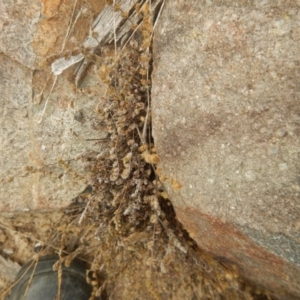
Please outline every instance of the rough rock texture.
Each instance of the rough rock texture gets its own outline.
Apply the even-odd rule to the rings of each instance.
[[[158,153],[161,159],[162,172],[170,179],[166,181],[166,187],[180,220],[200,246],[220,257],[236,263],[245,277],[262,287],[269,289],[280,299],[290,299],[300,297],[300,190],[299,174],[300,140],[300,73],[299,69],[300,33],[300,1],[184,1],[167,1],[156,31],[154,42],[154,67],[152,96],[153,112],[153,131]]]
[[[0,175],[0,208],[10,210],[30,209],[65,206],[85,187],[89,164],[82,161],[76,161],[82,154],[101,151],[101,147],[85,140],[101,138],[98,131],[93,131],[93,111],[99,102],[99,95],[104,94],[105,88],[94,81],[98,79],[96,68],[91,68],[80,88],[76,89],[74,83],[74,67],[56,78],[51,74],[50,65],[55,58],[66,55],[80,46],[89,31],[89,27],[95,17],[104,6],[105,1],[71,1],[63,0],[53,1],[39,0],[31,1],[0,1],[0,115],[0,136],[1,140],[0,157],[1,166]]]

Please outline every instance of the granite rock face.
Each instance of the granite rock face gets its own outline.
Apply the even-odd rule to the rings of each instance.
[[[86,140],[101,138],[99,131],[93,130],[94,110],[99,103],[100,96],[106,88],[100,85],[96,68],[91,68],[88,73],[86,79],[77,90],[74,84],[74,67],[55,78],[51,72],[51,63],[55,58],[66,56],[72,51],[80,46],[88,34],[90,25],[95,17],[105,5],[105,1],[90,0],[83,3],[79,1],[51,0],[17,1],[9,0],[0,2],[0,137],[0,160],[1,164],[0,177],[0,210],[27,210],[65,206],[85,188],[89,172],[89,162],[78,159],[83,155],[101,151],[100,146]]]
[[[299,67],[300,35],[300,1],[292,1],[182,1],[167,1],[157,27],[154,40],[154,64],[152,98],[153,112],[153,133],[163,172],[169,179],[165,181],[166,188],[176,210],[177,216],[200,246],[219,257],[237,264],[242,274],[257,285],[270,290],[280,299],[291,299],[300,297],[300,150],[300,71]]]

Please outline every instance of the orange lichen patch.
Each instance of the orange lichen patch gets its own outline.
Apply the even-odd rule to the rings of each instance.
[[[53,48],[58,40],[62,32],[66,30],[67,23],[62,20],[53,20],[44,19],[40,21],[38,33],[34,42],[35,49],[38,55],[43,57],[47,55]]]
[[[284,284],[282,278],[287,278],[290,286],[294,285],[295,292],[298,288],[296,282],[292,283],[288,275],[294,272],[294,278],[297,278],[297,274],[298,270],[288,263],[259,246],[241,231],[233,225],[222,221],[209,215],[203,214],[193,208],[187,207],[179,209],[175,207],[178,219],[185,224],[186,228],[197,244],[207,251],[219,257],[225,257],[233,263],[239,265],[241,269],[241,274],[245,276],[254,282],[259,280],[261,284],[260,288],[265,289],[267,285],[266,279],[272,283],[272,290],[278,294],[282,294],[282,298],[289,297],[285,294]],[[251,274],[244,272],[247,270],[254,270]],[[276,273],[274,273],[274,266],[276,266]]]
[[[56,55],[60,52],[63,42],[68,26],[71,16],[72,9],[72,5],[70,3],[69,7],[65,5],[61,5],[61,0],[57,1],[49,1],[45,1],[44,6],[42,13],[46,18],[41,19],[39,23],[33,43],[33,47],[37,56],[37,64],[40,69],[43,62],[50,56]]]
[[[42,0],[43,5],[41,13],[43,17],[40,19],[34,40],[32,45],[37,56],[37,61],[36,61],[38,68],[43,68],[50,65],[52,61],[48,61],[50,57],[55,57],[55,58],[68,55],[68,52],[74,51],[74,48],[80,48],[80,47],[87,36],[94,19],[97,14],[102,10],[105,5],[105,1],[103,0],[99,1],[93,0],[86,1],[78,0],[74,10],[75,1],[65,0]]]
[[[92,10],[94,13],[95,14],[99,13],[105,6],[106,2],[105,0],[90,0],[89,3],[90,7],[91,5]]]
[[[43,6],[42,13],[46,18],[50,18],[56,15],[61,4],[62,0],[42,0]]]
[[[158,164],[160,160],[158,156],[155,154],[151,154],[147,151],[144,151],[142,154],[142,156],[147,163],[154,164]]]
[[[172,178],[170,180],[171,186],[172,186],[174,190],[178,190],[182,188],[182,184],[179,183],[176,179]]]

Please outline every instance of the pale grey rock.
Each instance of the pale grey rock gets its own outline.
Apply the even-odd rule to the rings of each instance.
[[[4,53],[13,59],[18,61],[29,68],[33,69],[35,65],[36,55],[31,43],[33,42],[41,12],[41,0],[35,0],[30,1],[20,0],[16,1],[12,0],[5,0],[0,2],[0,52]]]
[[[92,128],[94,110],[99,101],[97,92],[104,93],[104,88],[99,85],[94,95],[81,95],[80,100],[76,98],[76,94],[71,83],[59,76],[56,87],[47,101],[47,94],[41,103],[34,103],[32,80],[34,75],[32,71],[4,55],[0,55],[0,71],[1,77],[0,86],[1,92],[0,111],[1,115],[0,124],[0,132],[1,144],[0,159],[1,163],[0,176],[1,181],[0,190],[1,208],[11,210],[24,210],[49,207],[61,207],[67,205],[86,186],[90,164],[79,159],[82,154],[101,151],[101,147],[93,142],[87,142],[86,139],[101,138],[102,134]],[[91,75],[86,82],[87,87],[92,83],[88,81],[93,79]],[[70,107],[70,102],[74,100],[74,108]],[[68,172],[64,163],[70,167]],[[59,158],[63,163],[58,163]],[[80,111],[80,118],[77,116]]]
[[[44,53],[48,53],[54,45],[54,41],[58,40],[66,34],[65,30],[53,27],[50,36],[49,29],[53,25],[59,25],[60,19],[54,18],[57,23],[52,23],[52,16],[59,7],[49,0],[43,7],[40,1],[9,1],[0,1],[0,117],[0,161],[1,165],[0,174],[0,210],[29,210],[45,208],[54,208],[66,206],[87,184],[89,179],[90,163],[82,157],[91,153],[100,153],[102,145],[86,140],[102,138],[104,134],[93,128],[93,123],[96,118],[95,108],[100,102],[100,97],[105,93],[105,88],[100,84],[96,66],[90,69],[85,80],[80,87],[76,88],[73,77],[74,69],[59,76],[49,76],[51,72],[50,65],[45,65],[43,70],[37,70],[37,56],[41,62],[48,57],[40,57]],[[61,14],[62,20],[67,23],[66,18]],[[48,36],[48,44],[42,41]],[[69,12],[66,8],[67,17],[71,17]],[[58,54],[54,48],[52,54]],[[47,14],[48,19],[41,14]],[[70,10],[74,5],[70,3]]]
[[[239,265],[241,271],[248,279],[273,291],[279,298],[286,299],[285,290],[292,295],[300,295],[300,244],[299,240],[300,218],[299,180],[300,134],[300,85],[299,59],[300,21],[299,1],[241,1],[237,2],[223,1],[175,1],[166,5],[156,31],[154,42],[154,66],[152,95],[153,113],[153,132],[163,171],[170,178],[175,178],[183,187],[178,191],[173,189],[170,181],[166,181],[166,188],[175,207],[178,217],[200,246]],[[281,274],[277,273],[280,265]]]

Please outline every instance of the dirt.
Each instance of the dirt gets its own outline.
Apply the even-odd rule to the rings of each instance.
[[[48,244],[52,238],[57,228],[61,221],[63,214],[59,211],[33,211],[31,212],[5,212],[0,214],[0,232],[1,254],[2,259],[0,275],[0,295],[6,290],[13,281],[21,265],[33,258],[35,246]],[[4,297],[0,297],[1,300]]]

